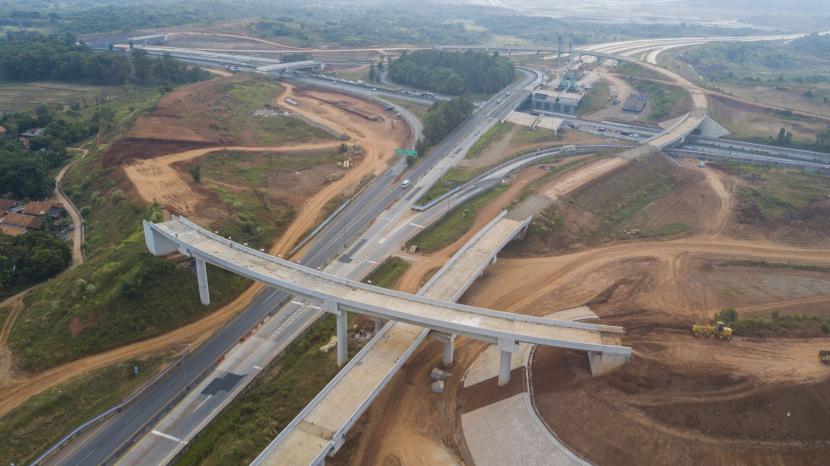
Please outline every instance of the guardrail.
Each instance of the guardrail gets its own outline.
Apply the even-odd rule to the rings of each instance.
[[[47,459],[66,445],[69,441],[110,416],[118,412],[145,394],[147,390],[176,367],[191,353],[189,351],[181,356],[172,364],[166,368],[161,372],[145,383],[129,396],[120,402],[85,422],[63,437],[32,462],[30,466],[40,465]]]
[[[534,162],[539,159],[566,153],[573,154],[597,151],[597,150],[630,148],[632,146],[607,144],[609,145],[593,145],[577,146],[576,149],[566,150],[564,146],[559,146],[552,148],[548,148],[530,152],[520,155],[488,170],[463,184],[456,187],[424,204],[417,204],[412,206],[412,209],[419,211],[425,211],[451,196],[471,185],[479,182],[489,177],[493,174],[514,164],[518,164],[511,172],[524,167]]]

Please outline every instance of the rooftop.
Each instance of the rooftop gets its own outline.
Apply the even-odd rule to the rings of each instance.
[[[30,202],[25,205],[22,211],[22,213],[29,215],[36,216],[44,216],[48,214],[50,209],[56,207],[55,203],[48,201],[44,201],[42,202]]]
[[[28,231],[26,228],[14,225],[8,225],[0,223],[0,233],[11,236],[20,236]]]
[[[32,229],[40,229],[44,222],[43,218],[19,213],[9,213],[0,219],[0,224],[11,225]]]

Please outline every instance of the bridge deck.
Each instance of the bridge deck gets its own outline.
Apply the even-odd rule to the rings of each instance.
[[[259,465],[304,466],[319,463],[364,411],[372,401],[428,334],[428,330],[409,324],[395,322],[385,326],[380,337],[372,341],[373,346],[364,348],[337,377],[260,455],[252,464]],[[498,252],[525,227],[529,219],[524,222],[508,219],[502,214],[473,237],[418,293],[429,298],[452,301],[459,298]],[[599,333],[595,333],[596,338],[600,338]]]
[[[622,333],[620,328],[531,317],[461,305],[378,288],[318,271],[250,249],[214,234],[178,216],[170,221],[158,224],[145,223],[145,234],[149,237],[158,233],[172,242],[167,244],[167,250],[150,248],[156,254],[171,253],[176,249],[215,265],[290,292],[326,301],[336,301],[342,308],[397,321],[402,321],[448,333],[460,334],[495,343],[500,339],[606,353],[630,354],[630,348],[604,345],[596,332]],[[147,244],[161,243],[150,237]]]

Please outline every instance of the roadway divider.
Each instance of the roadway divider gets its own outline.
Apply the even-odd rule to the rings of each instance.
[[[343,210],[351,203],[354,198],[362,192],[362,188],[361,191],[345,200],[339,207],[328,216],[309,233],[302,238],[288,253],[286,257],[291,257],[311,240],[337,216]]]

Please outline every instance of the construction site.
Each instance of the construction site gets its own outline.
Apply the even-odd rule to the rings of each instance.
[[[552,52],[528,51],[512,84],[481,101],[457,130],[421,154],[414,150],[432,99],[393,89],[379,90],[305,74],[230,73],[167,92],[100,153],[99,163],[115,181],[99,197],[111,199],[115,189],[136,205],[158,207],[158,215],[141,217],[141,232],[132,235],[147,255],[187,271],[188,291],[206,310],[175,328],[152,328],[120,345],[70,360],[57,360],[40,372],[18,371],[6,346],[17,315],[26,316],[28,301],[16,297],[2,331],[3,414],[77,376],[115,364],[173,354],[157,373],[179,377],[168,385],[150,380],[139,397],[53,449],[41,464],[109,463],[130,464],[464,465],[545,464],[568,465],[825,465],[830,452],[830,270],[830,180],[825,159],[797,149],[740,147],[710,155],[691,146],[712,142],[727,108],[745,108],[653,63],[668,43],[618,43],[577,51],[560,40]],[[164,34],[133,37],[143,45],[172,44],[283,51],[284,45],[232,35]],[[72,320],[73,339],[106,319]],[[234,275],[240,293],[221,292]],[[637,56],[639,68],[620,64]],[[200,375],[182,375],[191,363]],[[367,47],[368,56],[390,51]],[[310,359],[315,366],[292,367]]]

